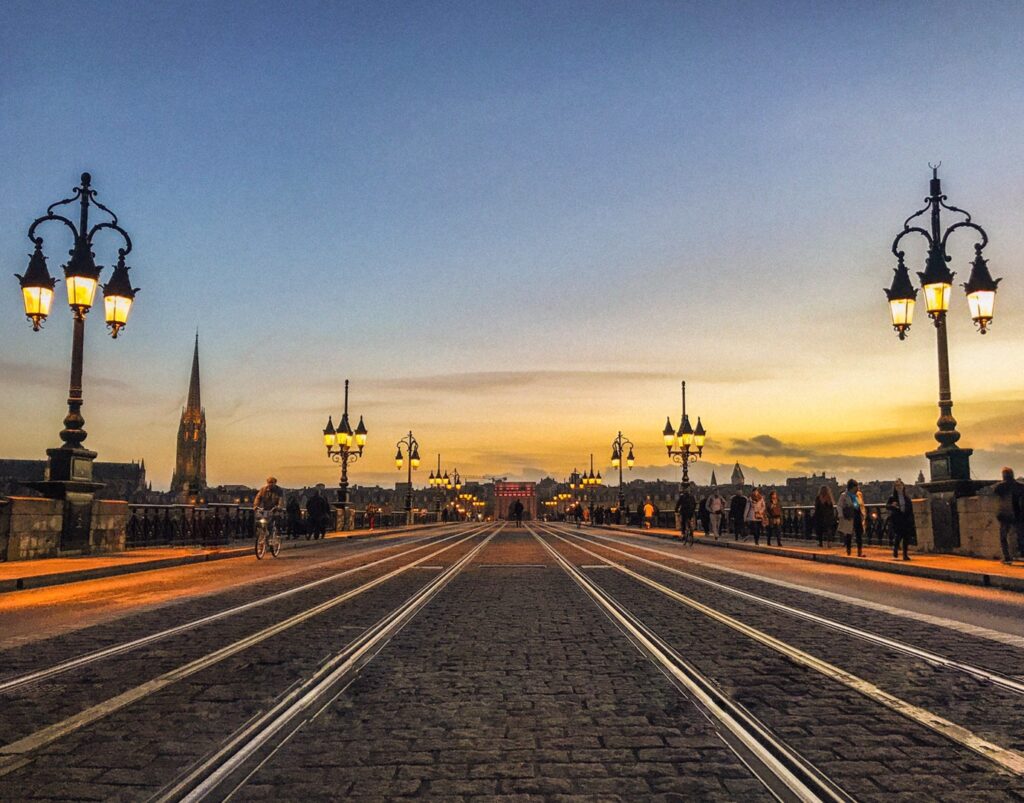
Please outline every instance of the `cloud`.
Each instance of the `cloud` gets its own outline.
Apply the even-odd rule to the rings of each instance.
[[[730,448],[741,455],[751,455],[767,457],[780,457],[803,458],[812,456],[815,452],[807,448],[786,444],[776,438],[766,434],[762,434],[751,438],[742,439],[731,439]]]

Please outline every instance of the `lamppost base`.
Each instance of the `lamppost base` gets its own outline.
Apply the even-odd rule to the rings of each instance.
[[[953,447],[941,447],[925,454],[929,461],[931,482],[925,486],[935,485],[938,492],[940,485],[945,490],[954,490],[962,484],[971,484],[970,461],[973,450]]]
[[[59,552],[66,553],[89,551],[92,505],[95,493],[105,485],[92,480],[92,468],[96,453],[82,448],[55,448],[46,450],[49,458],[44,481],[29,483],[30,487],[41,492],[47,498],[64,501]]]

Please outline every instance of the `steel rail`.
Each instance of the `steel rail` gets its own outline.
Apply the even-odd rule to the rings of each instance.
[[[888,693],[873,683],[723,613],[610,559],[600,555],[554,532],[554,537],[604,563],[637,581],[690,608],[756,641],[791,660],[851,689],[879,704],[1008,770],[1016,775],[1024,775],[1024,754],[992,742],[966,728]]]
[[[813,765],[772,733],[768,727],[719,689],[714,682],[676,652],[645,624],[607,592],[576,568],[531,528],[532,534],[562,568],[669,678],[699,705],[710,719],[724,728],[723,740],[729,746],[771,793],[781,800],[814,801],[852,801],[851,797]],[[544,532],[564,540],[554,530],[541,528]]]
[[[752,602],[783,612],[787,614],[924,661],[934,665],[960,672],[1017,694],[1024,695],[1024,683],[1004,674],[955,660],[909,644],[874,633],[795,607],[660,563],[608,545],[590,540],[579,535],[574,536],[593,545],[628,557],[632,559]]]
[[[869,610],[934,626],[1024,650],[1024,637],[941,617],[900,608],[824,589],[809,586],[743,570],[730,566],[697,559],[621,539],[629,535],[651,537],[646,533],[631,530],[615,538],[604,534],[587,531],[591,537],[635,548],[681,561],[707,567],[723,573],[745,578],[764,584],[795,591]],[[563,528],[564,533],[574,532],[576,528]]]
[[[216,795],[223,789],[229,798],[282,745],[270,743],[279,732],[287,731],[281,743],[291,738],[308,720],[304,716],[326,698],[336,695],[337,689],[348,685],[356,673],[379,653],[381,648],[468,565],[503,527],[503,522],[468,553],[367,630],[281,699],[271,708],[227,741],[220,749],[168,789],[154,798],[161,803],[176,801],[195,803]]]
[[[140,700],[296,626],[351,599],[379,586],[461,544],[476,537],[480,532],[475,532],[365,583],[220,648],[64,719],[0,747],[0,777],[32,761],[29,755]]]
[[[42,669],[0,681],[0,694],[7,693],[29,684],[36,683],[101,660],[128,652],[153,643],[288,597],[383,563],[403,557],[421,549],[427,548],[430,544],[421,545],[344,571],[279,592],[129,641],[81,655]],[[391,543],[387,545],[319,562],[299,570],[306,571],[322,566],[371,555],[390,548],[400,547],[401,543]],[[414,543],[428,539],[440,534],[431,532],[405,543]],[[441,543],[466,533],[455,533],[432,542]]]

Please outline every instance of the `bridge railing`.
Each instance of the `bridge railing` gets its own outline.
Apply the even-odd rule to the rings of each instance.
[[[213,503],[203,506],[176,504],[169,505],[149,504],[130,504],[126,532],[126,549],[157,546],[204,547],[226,545],[236,540],[254,538],[254,519],[252,507],[233,504],[220,504]]]

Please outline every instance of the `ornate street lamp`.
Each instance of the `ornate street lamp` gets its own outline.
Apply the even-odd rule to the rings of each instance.
[[[590,455],[590,469],[589,474],[585,472],[582,476],[582,483],[587,493],[588,505],[593,505],[594,491],[596,487],[603,484],[603,480],[599,471],[595,474],[593,452]]]
[[[635,462],[633,450],[634,444],[619,431],[612,443],[612,448],[611,461],[612,467],[618,469],[619,477],[619,483],[618,506],[620,514],[625,504],[625,497],[623,483],[623,470],[622,465],[624,461],[629,469],[631,470]],[[628,448],[628,453],[623,460],[623,455]]]
[[[437,469],[436,473],[432,470],[428,479],[428,485],[438,490],[436,501],[436,511],[439,521],[441,517],[442,508],[447,499],[447,492],[453,489],[457,492],[461,490],[462,486],[462,481],[457,469],[455,469],[450,477],[447,470],[442,474],[440,454],[437,454]]]
[[[123,241],[111,279],[103,286],[105,315],[112,337],[116,338],[127,322],[137,289],[131,286],[125,259],[132,249],[132,242],[127,232],[119,226],[117,216],[97,200],[89,173],[82,173],[80,186],[75,188],[72,196],[49,206],[45,215],[38,218],[29,227],[28,236],[34,247],[26,274],[17,276],[21,287],[25,314],[37,332],[50,313],[56,280],[50,276],[42,248],[44,240],[35,233],[42,224],[52,221],[64,224],[72,233],[73,243],[68,262],[63,266],[69,306],[73,316],[73,330],[68,410],[60,436],[63,446],[46,450],[49,458],[45,481],[33,485],[50,497],[66,499],[78,508],[76,515],[65,515],[65,523],[72,519],[87,528],[92,495],[103,484],[92,482],[92,464],[97,454],[81,446],[87,436],[81,411],[83,403],[82,382],[85,317],[93,305],[102,267],[95,264],[93,246],[96,235],[105,229],[117,233]],[[79,220],[77,225],[53,210],[78,202]],[[110,220],[89,226],[90,205],[109,215]],[[82,540],[81,526],[75,525],[75,533],[67,532],[68,540]]]
[[[969,280],[963,284],[972,318],[981,333],[985,334],[993,318],[995,295],[1000,280],[992,278],[982,251],[988,243],[988,235],[965,210],[946,204],[936,166],[932,166],[933,174],[924,207],[909,217],[891,245],[897,260],[892,286],[886,290],[893,327],[901,340],[905,339],[911,325],[917,293],[911,281],[900,244],[904,237],[912,233],[923,236],[929,245],[924,271],[918,274],[924,294],[926,309],[936,328],[939,369],[939,415],[935,436],[940,447],[928,453],[932,483],[952,483],[951,490],[969,491],[970,474],[969,459],[973,450],[960,448],[956,445],[960,437],[952,411],[946,317],[949,307],[954,274],[948,267],[947,241],[955,230],[969,228],[981,237],[974,245],[975,255]],[[940,217],[942,208],[965,217],[943,231]],[[910,223],[926,212],[930,212],[930,229]]]
[[[357,460],[363,455],[368,433],[361,415],[355,431],[352,430],[349,420],[348,404],[349,394],[349,381],[346,378],[344,388],[344,404],[343,411],[336,429],[330,416],[326,426],[323,431],[323,435],[328,457],[341,465],[341,473],[337,506],[342,514],[343,528],[346,521],[345,515],[348,505],[348,464]]]
[[[395,461],[397,469],[401,470],[405,461],[403,455],[403,446],[408,457],[407,470],[407,490],[405,506],[407,522],[408,526],[413,524],[412,501],[413,496],[412,489],[412,471],[420,466],[420,459],[418,443],[410,430],[408,435],[397,441]]]
[[[688,470],[689,464],[701,458],[706,438],[706,432],[699,416],[696,429],[692,427],[686,411],[686,405],[685,380],[681,383],[682,401],[682,413],[679,430],[675,431],[668,416],[663,436],[668,456],[675,462],[682,465],[681,488],[685,489],[689,483]]]

